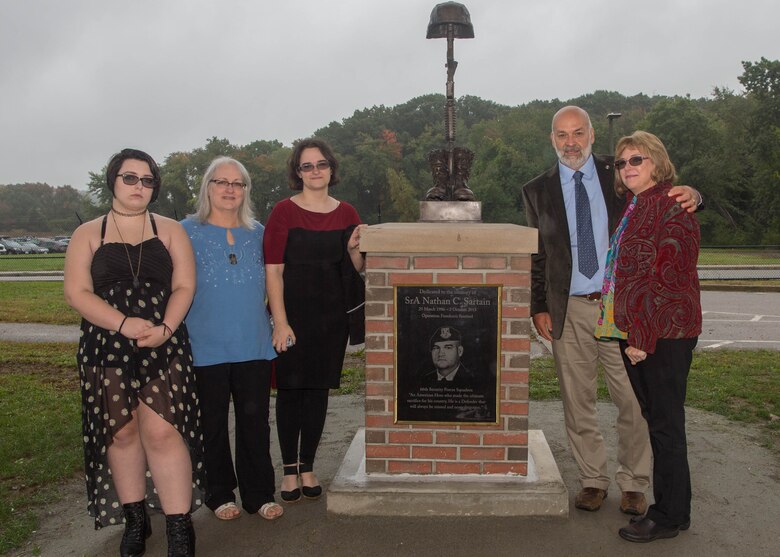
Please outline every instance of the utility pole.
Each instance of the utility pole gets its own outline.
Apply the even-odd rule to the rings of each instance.
[[[621,117],[622,113],[611,112],[607,115],[608,121],[608,149],[610,155],[614,155],[614,147],[613,124],[614,120]]]

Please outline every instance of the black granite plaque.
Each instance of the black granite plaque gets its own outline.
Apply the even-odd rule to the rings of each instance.
[[[395,287],[395,423],[465,423],[498,424],[498,400],[500,343],[501,305],[501,286],[400,285]]]

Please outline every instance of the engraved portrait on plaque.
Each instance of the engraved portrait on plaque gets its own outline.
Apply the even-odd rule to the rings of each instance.
[[[495,424],[498,420],[499,351],[501,287],[478,285],[457,286],[437,285],[413,286],[397,285],[395,291],[395,423],[466,423]]]

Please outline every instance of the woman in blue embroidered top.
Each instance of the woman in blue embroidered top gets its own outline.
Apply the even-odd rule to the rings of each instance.
[[[241,515],[235,501],[234,489],[238,486],[243,508],[250,514],[258,513],[267,520],[280,518],[283,508],[274,501],[275,481],[270,452],[269,404],[271,380],[271,360],[276,357],[265,299],[265,272],[262,247],[264,227],[254,219],[250,203],[251,179],[245,167],[234,159],[220,156],[210,164],[202,180],[197,212],[182,222],[191,240],[195,254],[197,274],[196,292],[186,322],[190,332],[196,375],[201,395],[201,408],[205,447],[205,463],[207,483],[206,504],[220,520],[233,520]],[[231,395],[235,412],[235,470],[229,443],[228,413]]]

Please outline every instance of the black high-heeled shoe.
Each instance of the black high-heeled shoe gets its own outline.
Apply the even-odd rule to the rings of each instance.
[[[282,500],[287,503],[291,503],[299,501],[301,497],[301,489],[297,487],[291,491],[280,490],[280,495]],[[284,476],[295,476],[297,483],[298,473],[298,464],[291,465],[283,465],[283,472]]]
[[[195,534],[191,519],[190,513],[185,514],[178,514],[166,515],[166,530],[168,545],[168,557],[195,557]]]
[[[318,499],[322,494],[322,488],[319,484],[314,486],[310,486],[302,485],[302,493],[305,498],[310,499]],[[313,471],[313,465],[306,463],[299,463],[298,470],[300,474],[311,472]]]
[[[125,517],[125,531],[120,543],[120,557],[142,557],[145,553],[146,541],[152,534],[149,514],[146,512],[145,501],[123,504],[123,509]]]

